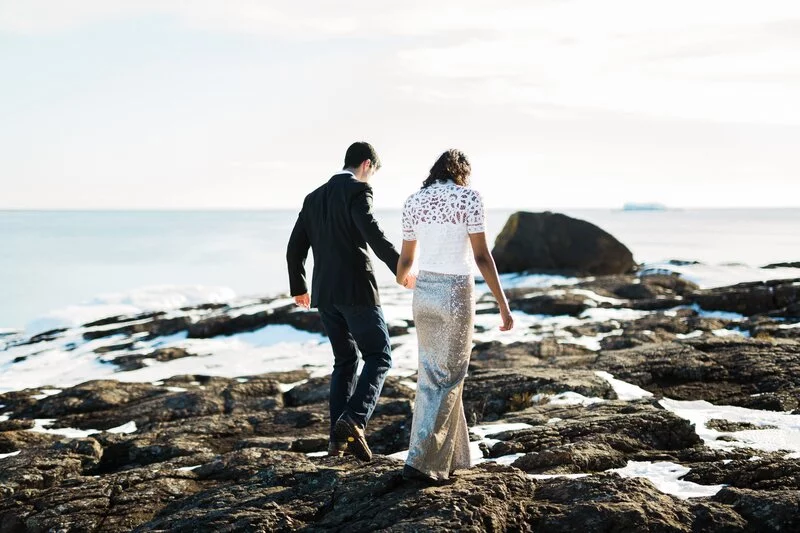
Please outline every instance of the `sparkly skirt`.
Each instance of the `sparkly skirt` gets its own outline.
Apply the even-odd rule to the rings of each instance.
[[[472,344],[474,309],[474,282],[471,275],[457,275],[420,271],[413,296],[413,314],[419,342],[419,364],[416,396],[407,464],[437,479],[447,479],[453,471],[470,467],[469,435],[462,400],[463,383],[467,373]]]

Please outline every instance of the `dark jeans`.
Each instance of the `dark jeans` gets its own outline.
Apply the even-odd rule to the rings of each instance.
[[[345,412],[354,420],[363,426],[367,424],[377,403],[387,372],[392,367],[390,342],[388,329],[380,306],[362,305],[331,305],[318,308],[323,325],[331,343],[334,356],[334,365],[331,380],[330,397],[331,434],[336,421]],[[359,350],[365,362],[360,377],[356,380]]]

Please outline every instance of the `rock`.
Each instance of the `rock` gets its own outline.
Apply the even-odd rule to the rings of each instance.
[[[773,321],[772,319],[764,318],[757,321],[744,321],[740,327],[747,330],[752,338],[768,340],[771,339],[789,339],[800,340],[800,326],[796,327],[785,327],[791,325]]]
[[[764,533],[796,531],[800,530],[800,492],[796,490],[786,490],[765,492],[726,487],[714,496],[713,500],[730,506],[749,523],[751,530]]]
[[[28,419],[12,419],[0,422],[0,432],[24,430],[30,429],[34,427],[34,420]]]
[[[669,532],[689,533],[695,531],[745,531],[748,524],[739,515],[723,507],[701,503],[693,504],[658,491],[649,480],[638,478],[623,478],[615,474],[605,474],[577,479],[554,478],[537,482],[533,503],[526,508],[530,516],[528,523],[534,531],[545,531],[549,533],[573,533],[577,531]]]
[[[49,330],[38,334],[31,337],[27,342],[21,343],[22,345],[29,344],[34,344],[40,342],[53,340],[59,337],[69,329],[67,328],[56,328],[58,329]]]
[[[517,342],[505,345],[498,341],[477,344],[473,347],[470,359],[470,371],[478,369],[518,368],[519,367],[544,365],[547,360],[555,358],[564,358],[586,360],[587,364],[594,360],[595,354],[592,350],[579,345],[567,343],[560,343],[551,337],[541,341]]]
[[[630,251],[611,235],[591,223],[561,214],[548,212],[541,213],[518,212],[511,215],[495,242],[492,253],[500,273],[528,271],[558,273],[573,275],[589,275],[622,274],[632,272],[636,266]]]
[[[607,381],[589,371],[541,368],[517,368],[512,370],[506,369],[490,369],[473,371],[466,377],[463,395],[464,408],[468,423],[472,425],[485,421],[497,420],[500,416],[510,411],[517,411],[527,408],[536,394],[557,394],[568,391],[573,391],[590,397],[617,398]]]
[[[660,274],[652,274],[650,275],[644,275],[628,284],[618,286],[613,289],[613,293],[618,297],[634,300],[643,299],[653,299],[669,297],[679,299],[692,294],[700,288],[696,284],[680,277]]]
[[[110,316],[81,325],[84,328],[93,328],[101,326],[115,325],[137,321],[141,321],[150,320],[166,316],[167,313],[163,311],[159,311],[155,312],[149,312],[133,315],[118,315]]]
[[[722,319],[702,317],[698,316],[696,312],[690,310],[690,314],[684,313],[675,315],[662,313],[654,313],[633,321],[627,321],[620,324],[621,332],[605,338],[600,341],[601,350],[620,350],[653,343],[664,343],[677,339],[679,335],[684,335],[700,333],[709,333],[733,325],[731,321]]]
[[[599,370],[605,370],[619,379],[635,384],[657,395],[680,400],[704,400],[717,404],[737,405],[751,408],[786,411],[798,408],[800,397],[800,343],[793,341],[768,341],[739,338],[699,338],[670,343],[651,344],[625,350],[601,352],[592,366]]]
[[[706,427],[712,429],[724,432],[734,432],[748,430],[771,429],[776,429],[776,426],[764,425],[766,426],[759,426],[745,422],[736,422],[720,419],[711,419],[706,423]]]
[[[301,453],[306,453],[326,451],[329,443],[329,436],[325,434],[296,439],[292,437],[258,437],[242,440],[237,443],[236,449],[253,448],[262,448],[281,451],[289,451]]]
[[[579,460],[573,461],[566,446],[578,444],[591,446],[596,457],[603,449],[598,445],[605,445],[616,451],[603,460],[599,458],[585,464],[588,468],[603,461],[619,461],[619,453],[631,460],[631,455],[654,450],[681,450],[694,447],[702,443],[691,424],[670,412],[646,403],[602,402],[579,408],[575,406],[544,410],[559,422],[499,433],[490,437],[500,440],[489,449],[489,457],[499,457],[515,453],[550,453],[540,460],[532,458],[521,463],[534,465],[538,468],[543,468],[547,461],[556,466],[567,465],[573,472],[583,464]],[[533,408],[509,420],[525,422],[529,412],[539,419],[543,409]],[[565,463],[556,463],[559,459]]]
[[[294,387],[284,394],[284,401],[287,406],[293,407],[323,402],[327,402],[330,395],[330,376],[314,378],[307,381],[307,382]]]
[[[64,390],[58,394],[50,396],[19,411],[17,416],[28,418],[57,418],[56,427],[71,427],[102,430],[114,428],[133,421],[140,427],[144,427],[149,423],[214,415],[275,409],[283,405],[283,396],[277,381],[267,375],[251,377],[244,384],[234,379],[216,377],[200,378],[204,381],[184,392],[172,392],[162,387],[141,383],[126,383],[109,380],[97,380],[84,383]],[[177,381],[183,385],[188,383]]]
[[[0,453],[4,454],[26,449],[37,446],[45,446],[62,439],[58,435],[22,430],[17,431],[7,431],[0,433]]]
[[[120,367],[120,371],[129,371],[139,369],[148,366],[145,360],[154,360],[160,362],[164,362],[181,358],[195,356],[184,349],[180,348],[162,348],[147,354],[128,354],[114,358],[110,362]]]
[[[733,286],[697,291],[693,297],[694,301],[704,309],[737,313],[747,316],[766,313],[771,313],[776,316],[800,318],[800,308],[796,305],[800,298],[800,278],[796,279],[741,283]]]
[[[626,466],[627,460],[623,453],[604,443],[579,442],[574,444],[567,444],[545,449],[539,452],[528,453],[513,462],[512,466],[531,473],[567,473],[598,472]]]
[[[101,452],[97,443],[90,443],[91,439],[81,439],[80,441],[67,443],[54,443],[49,446],[34,446],[23,449],[20,454],[6,458],[0,461],[0,494],[11,494],[24,490],[32,489],[41,490],[50,488],[57,485],[63,480],[81,476],[85,467],[96,463],[99,459]],[[2,516],[2,508],[0,504],[0,516]]]
[[[147,334],[142,339],[151,339],[156,337],[172,335],[188,329],[192,321],[191,316],[177,316],[169,318],[153,318],[149,317],[145,321],[135,318],[131,321],[109,326],[98,326],[88,328],[83,334],[84,339],[90,340],[108,337],[118,335],[130,336],[143,333]]]
[[[318,312],[299,309],[295,304],[248,313],[244,310],[233,314],[228,310],[201,320],[191,325],[188,335],[189,338],[209,338],[224,335],[230,335],[257,330],[269,325],[286,324],[305,331],[324,334],[324,329]]]
[[[213,468],[216,478],[244,480],[236,484],[220,485],[185,499],[182,505],[171,505],[149,522],[141,525],[140,530],[210,531],[227,530],[251,531],[336,530],[357,532],[382,530],[403,531],[486,531],[527,530],[525,506],[531,499],[535,485],[517,470],[495,465],[485,465],[466,471],[447,486],[427,488],[401,479],[401,462],[378,457],[368,465],[360,465],[348,459],[329,458],[299,461],[270,452],[264,455],[239,459],[231,458]],[[258,474],[250,475],[249,464],[259,466]],[[197,474],[202,478],[209,474],[205,469],[198,469]],[[209,512],[210,509],[226,509],[225,513]]]
[[[543,315],[561,315],[578,316],[586,310],[596,305],[584,295],[566,293],[562,295],[551,295],[547,294],[535,296],[523,299],[513,299],[509,300],[510,309],[524,312],[528,314]]]
[[[214,455],[213,448],[207,442],[190,433],[180,436],[160,434],[156,433],[128,438],[99,437],[103,441],[104,451],[102,459],[92,473],[97,474],[105,474],[122,469],[128,469],[156,463],[162,463],[175,458],[191,458],[185,463],[194,464],[207,460]]]
[[[765,458],[755,458],[751,458],[735,460],[730,462],[707,462],[692,464],[690,472],[683,476],[684,480],[706,485],[724,484],[734,487],[759,490],[791,490],[800,491],[800,461],[796,459],[786,459],[773,457]]]
[[[144,470],[140,469],[97,478],[77,475],[53,483],[48,490],[25,490],[0,500],[0,530],[5,531],[93,531],[116,532],[129,531],[150,519],[160,510],[171,502],[183,499],[201,489],[193,473],[170,470]]]
[[[779,263],[774,263],[761,267],[765,269],[786,268],[800,268],[800,262],[783,262]]]

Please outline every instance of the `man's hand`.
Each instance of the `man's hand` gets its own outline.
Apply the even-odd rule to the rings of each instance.
[[[417,276],[413,274],[408,274],[405,278],[403,282],[403,286],[406,288],[411,290],[415,288]]]
[[[309,293],[305,293],[305,294],[294,296],[294,300],[297,305],[306,309],[310,309],[310,297]]]

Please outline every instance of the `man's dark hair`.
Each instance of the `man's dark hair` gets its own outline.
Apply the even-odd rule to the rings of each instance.
[[[354,142],[347,150],[344,162],[344,168],[357,168],[366,160],[370,160],[376,171],[380,169],[381,165],[381,162],[373,146],[366,142]]]

